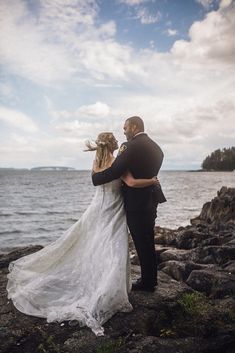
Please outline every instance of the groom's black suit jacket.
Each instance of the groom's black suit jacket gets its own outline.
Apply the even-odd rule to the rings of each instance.
[[[116,158],[111,167],[103,171],[92,175],[92,181],[95,186],[107,183],[115,179],[120,178],[128,169],[135,179],[141,178],[148,179],[158,175],[163,159],[163,153],[160,147],[144,133],[138,134],[140,135],[135,136],[129,141],[122,144],[119,150],[118,156]],[[126,211],[132,211],[149,210],[161,203],[166,201],[165,197],[160,186],[152,186],[141,188],[135,188],[129,187],[124,183],[122,183],[122,189],[124,197],[124,202]]]

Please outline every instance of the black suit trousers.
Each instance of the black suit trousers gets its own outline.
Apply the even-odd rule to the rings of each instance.
[[[131,234],[137,253],[139,258],[141,269],[141,275],[144,285],[151,286],[157,284],[157,262],[154,241],[154,230],[156,214],[156,209],[155,207],[149,210],[139,211],[126,211],[127,220],[127,224]]]

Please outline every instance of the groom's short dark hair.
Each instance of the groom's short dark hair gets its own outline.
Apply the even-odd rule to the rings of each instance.
[[[136,116],[133,116],[129,118],[125,121],[130,121],[128,122],[132,125],[136,125],[137,127],[141,132],[144,131],[144,123],[142,119],[140,117]]]

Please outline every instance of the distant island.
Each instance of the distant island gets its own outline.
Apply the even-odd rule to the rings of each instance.
[[[207,156],[202,163],[202,169],[206,171],[234,171],[235,169],[235,147],[230,147],[232,148],[228,148],[218,149],[211,153],[211,155]]]
[[[43,166],[39,167],[34,167],[29,170],[42,171],[49,171],[53,170],[57,171],[66,170],[66,171],[69,170],[76,170],[76,169],[71,167],[55,166]]]

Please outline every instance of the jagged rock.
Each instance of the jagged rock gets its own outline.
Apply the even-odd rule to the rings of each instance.
[[[204,247],[200,246],[191,250],[177,249],[172,249],[164,251],[160,255],[160,261],[165,262],[171,260],[181,261],[186,262],[193,262],[201,264],[216,264],[221,265],[231,260],[235,260],[235,248],[232,246],[206,246]]]
[[[155,244],[159,247],[169,247],[169,246],[181,249],[189,250],[197,247],[198,246],[205,246],[214,245],[219,246],[224,245],[231,242],[232,243],[235,237],[235,226],[231,225],[224,225],[218,224],[217,226],[213,225],[205,224],[202,227],[202,223],[197,226],[187,226],[186,228],[178,230],[167,231],[166,233],[162,232],[161,236],[155,235]]]
[[[235,275],[235,261],[229,261],[229,262],[223,265],[223,269],[227,271],[229,274],[231,273]]]
[[[188,278],[186,282],[189,286],[198,291],[203,292],[215,298],[223,298],[227,295],[235,296],[235,275],[230,274],[226,271],[221,270],[216,272],[211,269],[205,269],[203,270],[193,270]]]
[[[225,263],[230,260],[235,260],[235,247],[231,246],[232,247],[226,246],[209,246],[199,249],[202,251],[198,252],[196,262],[203,263],[214,263],[220,265],[224,264]]]
[[[187,250],[177,249],[170,249],[165,251],[160,254],[160,258],[161,262],[170,261],[168,260],[185,261],[189,261],[190,259],[191,252]]]
[[[235,238],[233,239],[228,242],[227,243],[228,246],[235,246]]]
[[[203,265],[195,264],[196,263],[190,261],[188,262],[170,260],[162,263],[159,265],[159,269],[161,270],[176,280],[185,282],[192,271],[196,269],[201,269],[205,267]]]
[[[30,246],[16,249],[6,254],[0,254],[0,268],[3,268],[8,266],[10,262],[15,260],[19,258],[30,254],[39,250],[43,248],[44,247],[40,245],[36,245],[34,246]]]
[[[222,244],[226,243],[226,240],[216,235],[215,236],[211,236],[211,237],[207,239],[203,239],[201,242],[201,245],[206,246],[214,245],[217,246],[224,245]],[[199,245],[198,243],[197,245]]]
[[[176,246],[176,236],[177,232],[178,231],[165,228],[157,227],[155,229],[155,243],[158,244],[162,244],[167,245]]]
[[[201,212],[199,216],[191,220],[191,224],[196,224],[204,222],[211,224],[212,223],[228,223],[235,224],[235,188],[222,187],[217,193],[217,197],[216,197],[211,201],[206,203],[203,207]]]
[[[176,243],[178,248],[183,249],[190,249],[194,248],[200,244],[205,237],[203,233],[197,231],[196,229],[192,228],[190,229],[182,230],[182,231],[178,233]]]

